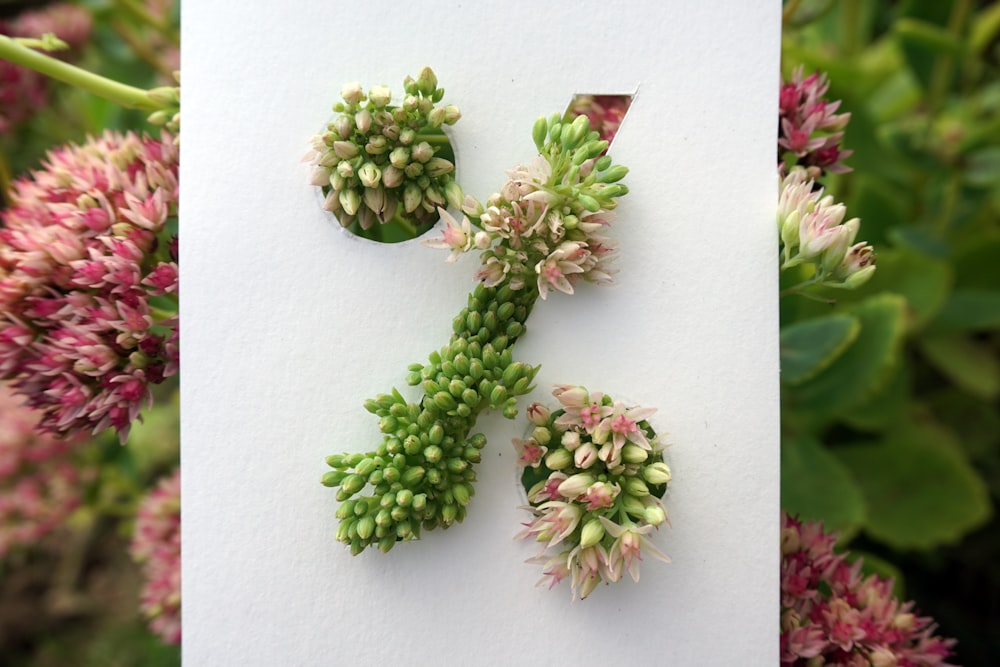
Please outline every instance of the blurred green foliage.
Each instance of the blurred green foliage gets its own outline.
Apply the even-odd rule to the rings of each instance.
[[[1000,63],[1000,3],[965,0],[829,1],[786,1],[782,72],[787,78],[796,66],[829,74],[829,99],[843,99],[841,110],[852,113],[844,144],[855,152],[847,161],[853,172],[824,178],[828,192],[847,205],[849,217],[862,217],[860,237],[876,246],[878,268],[872,280],[856,292],[828,294],[838,302],[833,306],[792,296],[782,298],[782,505],[787,511],[823,521],[881,562],[899,565],[908,596],[943,625],[943,634],[957,636],[960,664],[991,664],[1000,651],[1000,535],[994,508],[1000,496]]]

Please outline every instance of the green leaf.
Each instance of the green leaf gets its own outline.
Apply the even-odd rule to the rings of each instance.
[[[928,333],[936,333],[991,330],[1000,328],[1000,291],[964,289],[956,289],[949,297],[927,329]]]
[[[865,508],[863,495],[850,470],[811,435],[783,439],[781,449],[781,507],[789,513],[798,515],[805,519],[822,520],[828,529],[850,532],[855,532],[865,519]]]
[[[945,303],[953,281],[952,268],[944,261],[932,258],[912,250],[891,250],[879,254],[876,270],[870,282],[869,288],[874,292],[892,292],[904,296],[909,304],[914,326],[918,328],[923,327],[941,308]]]
[[[949,433],[938,425],[903,423],[879,443],[856,444],[838,448],[835,453],[846,464],[860,484],[868,512],[865,530],[871,537],[897,549],[925,549],[941,544],[954,542],[989,519],[992,509],[986,485],[962,454],[960,447]]]
[[[957,288],[968,289],[993,290],[1000,291],[1000,233],[986,234],[980,232],[974,234],[964,243],[956,249],[953,263],[955,274],[955,284]]]
[[[900,346],[903,340],[906,302],[902,297],[892,294],[879,294],[859,303],[854,312],[862,326],[857,338],[832,364],[810,380],[787,392],[786,403],[788,408],[808,417],[835,417],[860,404],[886,384],[898,360]]]
[[[852,409],[843,415],[845,422],[857,430],[880,432],[894,424],[906,408],[910,399],[912,388],[912,375],[909,363],[904,359],[885,386],[871,396],[868,400]]]
[[[935,336],[923,338],[919,342],[920,348],[928,362],[962,389],[975,397],[985,400],[995,399],[1000,392],[1000,366],[992,348],[963,336]]]
[[[784,382],[791,385],[799,384],[813,377],[827,367],[856,339],[860,329],[860,323],[856,317],[848,314],[836,314],[803,321],[782,328],[780,338],[780,351],[781,377]]]

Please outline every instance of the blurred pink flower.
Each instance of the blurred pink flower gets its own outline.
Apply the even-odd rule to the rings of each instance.
[[[40,428],[61,435],[115,428],[123,442],[142,407],[151,400],[150,387],[177,372],[179,332],[174,310],[177,291],[177,242],[170,224],[175,217],[178,197],[178,150],[169,134],[159,139],[109,132],[80,146],[70,145],[52,150],[42,168],[12,184],[10,207],[0,214],[0,374],[42,414]],[[165,313],[150,301],[159,297]]]
[[[783,173],[796,165],[808,168],[811,178],[818,178],[823,172],[840,173],[852,171],[841,161],[851,155],[852,151],[840,148],[844,128],[850,119],[850,113],[835,114],[841,104],[839,100],[831,102],[823,98],[829,87],[825,74],[815,73],[807,77],[803,77],[803,67],[798,67],[790,80],[782,83],[779,99],[779,162]],[[782,163],[783,153],[791,152],[798,158],[791,164]]]
[[[573,116],[582,114],[588,117],[591,128],[599,133],[601,140],[612,142],[623,120],[631,102],[631,97],[627,95],[578,95],[573,99],[567,114]]]
[[[931,618],[916,616],[913,602],[900,603],[893,595],[891,581],[874,575],[862,577],[861,562],[848,563],[844,555],[834,554],[833,547],[838,535],[825,533],[821,523],[800,521],[782,514],[781,613],[781,664],[801,666],[816,664],[897,666],[902,667],[947,667],[956,640],[935,636],[936,626]]]
[[[140,609],[149,620],[152,631],[169,644],[179,644],[181,640],[181,596],[180,469],[162,479],[157,486],[143,501],[138,510],[130,551],[132,558],[142,565],[145,582],[141,595]]]
[[[92,30],[92,22],[89,12],[80,7],[63,3],[59,3],[37,10],[26,11],[6,22],[0,20],[0,34],[19,37],[39,38],[46,33],[53,33],[69,45],[72,51],[53,51],[52,56],[70,60],[88,40]],[[8,134],[48,103],[47,79],[43,75],[0,59],[0,135]]]
[[[81,482],[85,476],[71,459],[76,443],[37,432],[38,415],[19,400],[9,388],[0,383],[0,561],[13,547],[30,546],[46,535],[79,505],[81,498]]]

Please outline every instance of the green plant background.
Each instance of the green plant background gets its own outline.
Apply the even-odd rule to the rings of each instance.
[[[879,258],[873,280],[856,292],[832,294],[834,306],[789,295],[781,301],[782,405],[782,505],[787,511],[823,521],[842,533],[841,543],[864,557],[871,569],[895,576],[904,598],[916,600],[918,611],[936,617],[944,635],[958,637],[958,664],[992,665],[1000,654],[1000,541],[994,509],[1000,490],[1000,360],[1000,75],[1000,4],[968,1],[913,0],[902,2],[787,2],[782,64],[786,78],[796,66],[829,74],[829,99],[843,99],[841,110],[852,113],[844,144],[855,152],[847,161],[853,172],[824,179],[827,191],[846,204],[849,216],[862,218],[860,237],[873,244]]]

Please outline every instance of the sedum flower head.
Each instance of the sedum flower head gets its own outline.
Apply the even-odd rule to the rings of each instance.
[[[9,387],[0,384],[0,562],[12,548],[31,546],[50,532],[78,506],[82,498],[82,482],[86,476],[71,457],[77,443],[37,431],[38,414],[22,403]]]
[[[333,108],[341,114],[324,132],[314,137],[306,161],[313,165],[312,183],[322,188],[325,195],[324,208],[332,212],[345,228],[357,222],[365,231],[377,223],[387,223],[396,216],[418,227],[429,226],[437,219],[437,211],[447,203],[458,209],[462,200],[461,190],[454,178],[454,163],[441,155],[445,137],[440,128],[457,122],[461,115],[456,106],[438,106],[444,93],[431,69],[425,67],[416,81],[408,76],[404,82],[405,95],[398,105],[391,105],[392,91],[384,86],[374,86],[366,93],[359,82],[346,83],[341,90],[342,101]]]
[[[139,507],[130,548],[131,557],[142,566],[144,583],[141,595],[140,609],[149,621],[151,629],[167,643],[179,645],[181,638],[181,593],[180,472],[178,468],[174,473],[162,479],[151,493],[144,499]]]
[[[811,178],[817,178],[825,173],[844,173],[851,170],[841,161],[853,153],[840,147],[844,129],[850,118],[850,113],[836,114],[840,104],[839,100],[831,102],[823,97],[829,87],[825,74],[814,73],[804,78],[802,66],[795,70],[790,81],[782,83],[779,100],[779,137],[778,144],[779,160],[783,172],[797,166],[807,169]]]
[[[575,284],[582,280],[603,284],[609,283],[615,270],[609,265],[616,252],[613,242],[604,235],[613,219],[617,198],[629,192],[619,181],[627,174],[627,168],[612,165],[611,158],[602,155],[608,146],[590,127],[586,116],[578,116],[571,122],[563,123],[557,114],[548,119],[540,118],[535,125],[533,135],[540,154],[527,166],[519,166],[509,171],[509,180],[483,204],[470,197],[463,203],[463,211],[481,231],[474,233],[471,242],[464,239],[471,229],[468,217],[460,224],[447,221],[441,239],[425,242],[431,246],[451,249],[453,254],[475,248],[481,251],[482,266],[477,276],[487,287],[505,283],[515,290],[527,289],[536,291],[544,300],[551,291],[573,294]]]
[[[178,372],[176,209],[178,198],[178,150],[169,134],[159,139],[108,132],[83,144],[53,149],[40,169],[13,184],[10,207],[0,215],[0,378],[9,380],[27,403],[41,412],[40,428],[59,435],[115,429],[123,442],[142,407],[151,401],[151,386]]]
[[[777,215],[783,262],[782,270],[806,263],[813,264],[815,272],[810,282],[831,287],[853,289],[865,283],[875,271],[876,256],[871,246],[865,243],[854,243],[861,222],[856,217],[845,222],[846,206],[835,202],[832,196],[823,194],[823,189],[818,187],[805,168],[795,167],[782,179]]]
[[[956,641],[935,635],[936,626],[931,618],[917,616],[913,602],[902,603],[894,597],[892,581],[873,575],[865,577],[861,574],[861,560],[850,565],[843,554],[836,554],[832,551],[838,535],[824,532],[821,523],[802,521],[782,514],[781,613],[781,665],[837,664],[880,667],[890,665],[921,667],[949,667],[948,658]]]
[[[533,429],[533,440],[543,428],[550,432],[541,438],[553,443],[572,444],[574,451],[556,448],[555,453],[564,452],[569,464],[553,468],[554,454],[540,460],[524,460],[524,440],[513,440],[533,517],[516,537],[537,541],[542,547],[538,555],[527,562],[542,563],[545,569],[541,583],[549,582],[550,587],[569,577],[573,596],[585,598],[601,583],[617,582],[625,571],[637,582],[643,553],[669,563],[669,559],[647,538],[653,530],[667,520],[662,500],[671,472],[662,459],[662,446],[646,419],[654,410],[645,408],[627,408],[604,394],[588,392],[584,387],[561,385],[553,391],[563,408],[552,411],[533,405],[528,408],[528,415],[547,414],[547,421]],[[624,462],[621,452],[627,441],[646,455],[640,462]],[[602,423],[628,419],[632,426],[602,431]],[[622,444],[616,446],[613,432],[623,436]],[[639,431],[645,450],[634,442],[640,439]],[[604,432],[603,441],[594,442]]]

